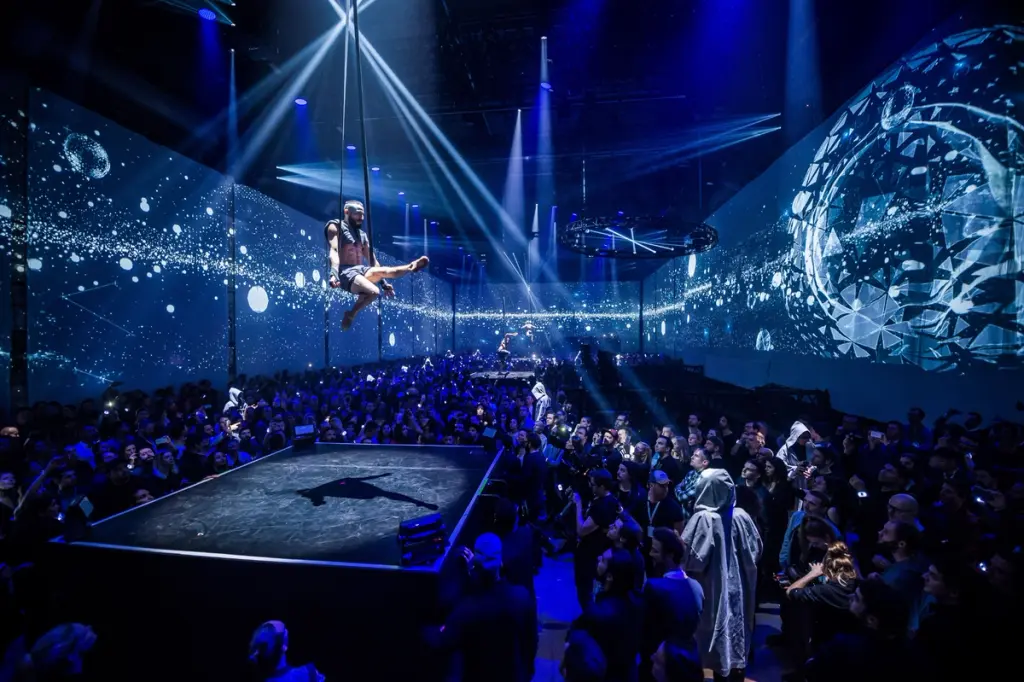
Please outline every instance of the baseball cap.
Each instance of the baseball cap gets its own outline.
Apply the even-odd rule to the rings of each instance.
[[[664,471],[660,470],[653,470],[650,476],[650,481],[652,484],[665,485],[669,485],[671,482],[669,477]]]
[[[473,560],[483,568],[490,571],[496,571],[501,567],[502,549],[502,544],[500,538],[496,535],[492,533],[485,533],[478,537],[474,545],[473,552],[474,556]]]

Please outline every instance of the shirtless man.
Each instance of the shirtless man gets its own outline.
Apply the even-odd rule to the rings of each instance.
[[[362,202],[351,200],[344,204],[344,221],[332,220],[325,227],[325,236],[329,245],[331,270],[329,283],[332,288],[341,288],[357,296],[353,307],[343,315],[342,331],[350,329],[357,313],[375,301],[382,292],[388,297],[394,297],[394,289],[384,278],[397,278],[423,270],[429,265],[429,259],[424,255],[406,266],[386,267],[380,265],[375,255],[371,256],[367,234],[362,229],[364,209]]]

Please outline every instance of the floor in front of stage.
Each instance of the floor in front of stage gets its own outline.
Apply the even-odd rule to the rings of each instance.
[[[396,538],[400,522],[436,512],[441,515],[449,533],[453,533],[494,458],[478,448],[418,446],[318,445],[314,451],[298,452],[288,449],[95,525],[87,542],[133,549],[180,551],[237,556],[398,566],[401,558]]]

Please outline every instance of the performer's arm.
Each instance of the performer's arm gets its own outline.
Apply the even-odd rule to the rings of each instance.
[[[326,232],[329,244],[329,261],[330,265],[329,282],[332,287],[340,286],[340,256],[338,246],[339,231],[337,225],[333,223],[329,223]]]

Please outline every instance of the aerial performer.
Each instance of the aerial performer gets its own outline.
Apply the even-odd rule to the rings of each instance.
[[[429,264],[429,260],[425,255],[406,265],[391,267],[381,266],[370,244],[367,232],[363,230],[364,206],[360,201],[350,200],[344,203],[344,220],[331,220],[325,227],[325,236],[328,242],[331,271],[328,284],[333,288],[341,288],[357,297],[353,305],[343,316],[341,328],[344,332],[351,328],[357,314],[373,302],[383,293],[385,297],[395,297],[394,289],[386,278],[396,279],[425,269]]]

